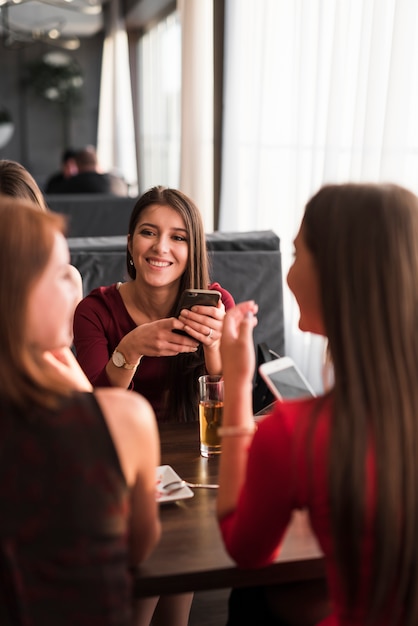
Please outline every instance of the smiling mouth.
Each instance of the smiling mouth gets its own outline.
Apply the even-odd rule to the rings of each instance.
[[[172,264],[171,262],[165,261],[160,261],[153,259],[148,258],[147,261],[151,266],[159,268],[166,268],[171,266]]]

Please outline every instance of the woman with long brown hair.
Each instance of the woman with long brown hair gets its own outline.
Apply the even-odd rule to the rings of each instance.
[[[251,385],[254,363],[252,333],[258,307],[253,302],[241,304],[226,315],[221,346],[225,381],[224,436],[221,462],[218,513],[225,544],[231,555],[243,566],[260,566],[273,560],[293,509],[307,508],[314,531],[325,555],[328,587],[334,612],[320,624],[413,626],[418,620],[418,384],[418,199],[414,194],[396,185],[348,184],[324,186],[308,203],[295,244],[295,259],[287,280],[300,308],[300,329],[326,336],[336,382],[331,390],[318,398],[277,403],[274,412],[254,428],[251,410]]]
[[[192,421],[197,419],[198,401],[198,377],[203,373],[220,374],[222,369],[219,347],[224,314],[234,303],[231,295],[217,283],[210,283],[209,263],[202,217],[194,202],[179,190],[157,186],[147,191],[136,202],[131,215],[127,240],[127,281],[93,290],[77,307],[74,324],[74,341],[79,362],[93,385],[128,387],[143,394],[151,403],[159,421]],[[179,317],[174,317],[184,289],[215,289],[221,292],[222,297],[217,306],[197,306],[189,311],[184,308]],[[186,337],[172,330],[186,330]]]
[[[93,390],[71,351],[72,320],[78,293],[70,267],[63,217],[51,212],[40,211],[35,205],[0,196],[0,476],[0,624],[14,624],[86,626],[91,624],[133,626],[132,582],[128,567],[138,564],[149,554],[159,538],[160,530],[155,493],[155,471],[159,461],[159,442],[154,413],[144,398],[121,389]]]
[[[234,305],[233,297],[217,283],[210,283],[209,263],[202,217],[194,202],[179,190],[158,186],[148,189],[137,201],[131,213],[127,241],[126,260],[128,281],[95,289],[81,301],[76,310],[74,322],[74,342],[79,363],[94,386],[117,386],[131,389],[144,395],[152,405],[158,421],[192,421],[198,419],[198,377],[204,373],[219,374],[223,371],[220,355],[220,338],[225,310]],[[142,600],[137,603],[138,625],[149,624],[167,626],[187,626],[193,594],[180,594]],[[220,291],[222,297],[216,306],[195,306],[190,310],[183,309],[177,318],[176,313],[183,291],[190,288]],[[172,331],[186,331],[185,336]]]

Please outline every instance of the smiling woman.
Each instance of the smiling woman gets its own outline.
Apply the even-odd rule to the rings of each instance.
[[[200,213],[192,201],[178,190],[160,187],[154,187],[140,197],[131,214],[127,242],[127,269],[130,281],[93,290],[80,304],[75,315],[74,340],[79,362],[94,385],[129,387],[145,395],[151,403],[160,421],[191,421],[197,419],[198,396],[197,379],[203,373],[219,374],[223,370],[219,353],[219,340],[225,310],[233,306],[233,297],[216,283],[211,284],[205,234]],[[223,296],[217,307],[196,307],[191,311],[183,311],[178,318],[174,317],[182,291],[190,289],[218,289]],[[173,329],[186,330],[188,337],[173,333]]]
[[[151,403],[159,421],[191,421],[197,419],[198,401],[197,379],[202,373],[218,374],[222,372],[219,345],[225,310],[233,306],[232,296],[217,283],[210,284],[206,240],[201,215],[192,201],[178,190],[155,186],[140,197],[131,214],[127,242],[127,269],[131,281],[93,290],[79,305],[76,311],[74,326],[74,341],[79,362],[93,385],[130,388],[143,394]],[[166,626],[186,626],[192,599],[191,593],[184,596],[170,596],[143,601],[138,605],[137,626],[148,624],[153,616],[153,625],[162,623]],[[174,316],[183,290],[188,289],[214,289],[221,292],[222,297],[217,306],[194,306],[191,311],[182,310],[178,318]],[[186,336],[173,333],[175,329],[188,331]]]

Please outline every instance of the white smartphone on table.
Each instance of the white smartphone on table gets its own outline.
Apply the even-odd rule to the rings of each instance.
[[[259,366],[259,372],[267,386],[276,398],[281,400],[292,399],[302,397],[317,396],[311,386],[290,357],[282,357],[277,359],[264,363]]]

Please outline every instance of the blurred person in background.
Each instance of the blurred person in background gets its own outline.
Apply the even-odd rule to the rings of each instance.
[[[64,183],[71,177],[78,173],[78,167],[76,161],[76,151],[70,147],[63,152],[61,160],[61,167],[60,171],[53,174],[48,180],[45,186],[45,193],[48,194],[63,193],[62,188]]]
[[[61,188],[63,193],[74,194],[94,193],[109,194],[120,196],[128,196],[128,187],[125,181],[121,177],[109,172],[103,172],[98,162],[96,150],[93,146],[86,146],[85,148],[76,152],[75,159],[78,173],[64,181]]]

